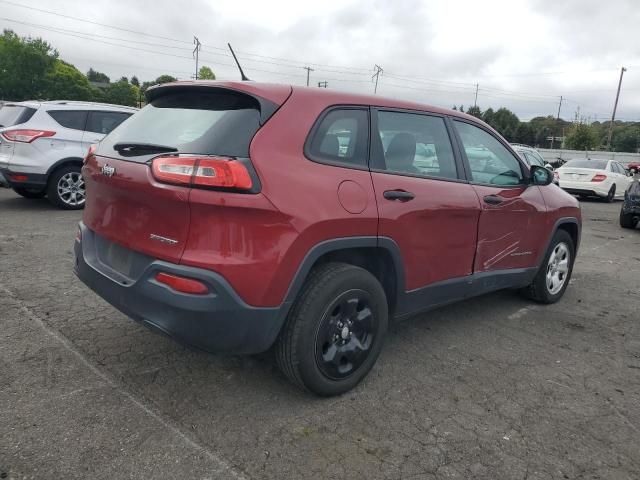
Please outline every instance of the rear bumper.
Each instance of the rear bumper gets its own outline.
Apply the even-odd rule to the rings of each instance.
[[[276,339],[288,310],[288,303],[278,307],[254,307],[246,304],[222,276],[211,271],[164,262],[131,251],[138,268],[134,278],[125,276],[100,260],[101,253],[95,249],[101,238],[80,223],[81,241],[75,240],[75,272],[79,279],[105,300],[131,318],[168,335],[185,344],[207,351],[252,354],[267,350]],[[210,293],[203,295],[195,295],[178,292],[155,280],[156,272],[164,272],[197,279],[209,286]]]
[[[559,186],[564,190],[572,194],[576,194],[592,196],[607,197],[610,186],[606,184],[595,182],[581,182],[562,180],[561,178]]]
[[[44,189],[47,185],[47,175],[41,174],[19,172],[0,167],[0,183],[2,183],[2,178],[6,187],[13,188]],[[20,177],[19,181],[16,177]]]

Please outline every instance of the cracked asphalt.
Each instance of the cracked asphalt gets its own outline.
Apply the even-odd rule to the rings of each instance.
[[[443,308],[394,326],[379,360],[369,376],[354,391],[339,398],[319,399],[298,391],[279,374],[269,354],[256,357],[226,357],[193,352],[129,320],[83,286],[72,273],[72,243],[80,213],[55,210],[44,200],[26,200],[0,187],[0,478],[90,478],[301,479],[639,479],[640,471],[640,230],[626,231],[618,226],[619,205],[583,200],[584,229],[582,243],[570,288],[561,302],[551,306],[536,305],[511,292],[500,292]]]

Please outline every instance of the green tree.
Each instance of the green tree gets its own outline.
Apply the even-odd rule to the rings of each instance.
[[[616,129],[614,126],[614,133],[612,141],[613,150],[619,152],[625,152],[636,153],[640,147],[640,126],[632,125]]]
[[[461,105],[460,104],[459,111],[464,113],[465,112],[464,107],[465,106]]]
[[[452,108],[452,110],[457,111],[457,106],[454,105]]]
[[[155,80],[154,84],[161,84],[166,83],[173,82],[177,81],[177,78],[167,74],[165,74],[160,76]]]
[[[4,30],[0,40],[0,98],[16,101],[41,98],[45,97],[46,76],[52,69],[58,56],[58,52],[42,39],[21,38],[10,30]]]
[[[109,103],[130,106],[136,106],[138,103],[138,95],[135,87],[121,80],[117,82],[111,83],[104,91],[103,101]]]
[[[44,98],[50,99],[69,100],[77,100],[88,101],[94,98],[93,90],[86,76],[80,72],[77,68],[70,64],[61,60],[56,60],[54,66],[47,74],[44,83]]]
[[[496,111],[493,117],[493,127],[509,141],[514,141],[517,130],[520,124],[520,120],[518,118],[513,112],[506,108],[502,107]]]
[[[483,112],[482,116],[482,120],[486,123],[492,126],[493,126],[493,120],[495,113],[494,111],[491,107],[489,108]]]
[[[124,76],[119,80],[120,82],[129,83],[128,77]]]
[[[215,74],[214,73],[209,66],[201,66],[198,72],[198,79],[205,80],[215,80],[216,78]]]
[[[91,82],[106,83],[110,83],[110,78],[105,74],[101,72],[99,72],[90,68],[86,75],[88,80]]]
[[[466,113],[480,119],[482,119],[482,112],[480,108],[481,107],[475,106],[471,106],[473,107],[469,107]]]
[[[599,141],[595,129],[582,121],[577,121],[572,125],[567,133],[565,140],[565,147],[569,149],[578,150],[591,150],[595,148],[599,145]]]
[[[135,75],[131,77],[131,79],[130,83],[135,86],[138,87],[140,87],[140,83],[138,78]]]
[[[515,131],[512,141],[532,146],[536,144],[536,133],[534,128],[530,122],[520,122],[520,123]]]

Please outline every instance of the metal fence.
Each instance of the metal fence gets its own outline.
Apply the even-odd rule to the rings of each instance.
[[[556,161],[557,159],[568,160],[576,158],[587,158],[615,160],[623,164],[627,164],[630,162],[640,162],[640,153],[627,153],[603,151],[587,151],[571,150],[549,149],[537,149],[545,159],[550,162]]]

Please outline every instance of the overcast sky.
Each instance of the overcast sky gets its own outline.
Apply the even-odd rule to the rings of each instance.
[[[640,121],[640,3],[636,0],[481,0],[323,0],[319,1],[251,0],[133,0],[55,0],[0,0],[0,27],[9,28],[23,36],[40,36],[50,42],[64,59],[86,72],[90,66],[114,78],[136,75],[143,82],[166,72],[185,80],[194,74],[193,35],[197,35],[202,43],[199,63],[210,66],[220,79],[238,79],[238,74],[226,49],[226,42],[231,42],[251,80],[306,84],[305,64],[312,67],[311,84],[327,80],[330,88],[373,93],[372,73],[375,63],[385,69],[378,84],[378,94],[442,106],[473,105],[476,82],[479,86],[478,105],[483,109],[507,106],[525,121],[537,115],[557,114],[559,95],[565,98],[560,116],[571,120],[579,106],[581,115],[594,120],[610,119],[621,65],[626,67],[617,119]],[[36,9],[51,11],[78,19],[50,14]],[[119,27],[115,29],[95,23]]]

